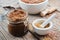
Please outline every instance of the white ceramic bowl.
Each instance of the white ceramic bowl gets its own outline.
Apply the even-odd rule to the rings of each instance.
[[[19,0],[19,4],[21,8],[25,10],[29,13],[32,14],[36,14],[45,9],[46,7],[47,9],[48,1],[49,0],[43,0],[45,1],[40,3],[34,4],[30,4],[23,2],[20,0]]]
[[[45,20],[47,19],[38,19],[34,21],[33,20],[32,26],[35,32],[40,35],[46,35],[48,32],[49,31],[51,30],[53,26],[52,22],[48,23],[51,25],[47,28],[39,28],[35,26],[35,23],[40,22],[42,20],[46,21]]]

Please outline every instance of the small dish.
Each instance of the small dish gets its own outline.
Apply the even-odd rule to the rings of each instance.
[[[35,32],[40,35],[45,35],[52,29],[53,25],[53,23],[52,22],[48,23],[50,24],[48,28],[39,28],[35,26],[35,23],[42,21],[41,20],[45,21],[47,19],[38,19],[34,21],[33,20],[32,26]]]

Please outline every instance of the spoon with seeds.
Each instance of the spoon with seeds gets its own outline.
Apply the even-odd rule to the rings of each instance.
[[[52,14],[47,20],[40,25],[43,29],[52,19],[56,16],[56,14]]]

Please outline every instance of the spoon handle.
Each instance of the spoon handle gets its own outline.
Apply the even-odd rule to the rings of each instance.
[[[46,21],[41,24],[41,25],[43,28],[54,18],[56,14],[53,14],[53,15],[49,17]]]
[[[40,37],[36,34],[33,32],[29,30],[28,31],[38,40],[40,40]]]

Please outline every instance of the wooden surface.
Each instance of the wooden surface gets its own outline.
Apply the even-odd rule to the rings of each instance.
[[[8,29],[7,29],[7,21],[6,20],[2,22],[0,22],[0,40],[36,40],[36,38],[34,38],[29,32],[23,37],[22,38],[19,37],[20,38],[12,36],[8,31]],[[56,37],[57,39],[54,38],[54,39],[48,39],[48,40],[60,40],[60,12],[59,11],[60,11],[60,8],[59,7],[60,7],[60,4],[59,3],[60,3],[60,0],[49,0],[49,3],[51,6],[57,7],[58,10],[59,10],[59,11],[53,12],[57,14],[56,17],[52,21],[54,25],[52,30],[55,31],[58,36],[58,37]],[[39,18],[42,18],[42,17],[40,17],[39,15],[29,15],[28,19],[29,18],[29,23],[32,23],[32,21]],[[11,2],[10,3],[8,2],[8,0],[4,1],[4,0],[0,0],[1,2],[0,2],[0,5],[2,5],[5,4],[6,5],[8,3],[11,5],[11,3],[12,1],[16,3],[16,1],[11,0]],[[46,37],[40,37],[41,40],[47,40]],[[50,15],[48,15],[44,17],[43,18],[48,18]],[[16,5],[13,3],[13,5]],[[42,39],[42,38],[44,38]],[[48,37],[47,38],[48,38]],[[53,37],[52,37],[53,38]]]

